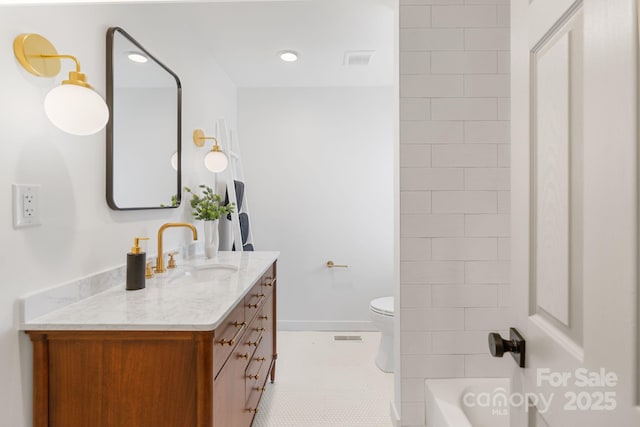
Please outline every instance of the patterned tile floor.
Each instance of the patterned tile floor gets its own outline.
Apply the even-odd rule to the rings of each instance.
[[[278,357],[275,384],[268,383],[252,427],[391,427],[389,408],[393,393],[393,375],[384,373],[376,367],[374,360],[379,342],[379,332],[294,332],[278,332]],[[334,335],[362,335],[363,341],[334,341]]]

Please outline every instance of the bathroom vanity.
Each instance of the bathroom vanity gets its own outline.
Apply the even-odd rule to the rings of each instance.
[[[164,276],[149,280],[144,290],[126,292],[123,284],[23,323],[22,328],[27,331],[33,344],[34,426],[151,427],[245,427],[251,426],[268,377],[274,381],[276,353],[276,252],[246,252],[242,253],[221,253],[219,257],[228,270],[211,269],[203,261],[175,269]]]

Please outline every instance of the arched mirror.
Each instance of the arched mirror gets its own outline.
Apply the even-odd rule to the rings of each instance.
[[[107,31],[107,101],[111,113],[107,128],[107,202],[113,210],[153,209],[177,207],[180,203],[181,173],[180,167],[181,127],[181,85],[178,76],[152,55],[137,41],[121,28],[113,27]]]

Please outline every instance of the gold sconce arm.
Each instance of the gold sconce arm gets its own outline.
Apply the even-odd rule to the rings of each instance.
[[[67,54],[59,54],[51,42],[42,36],[32,33],[30,34],[22,34],[15,38],[14,43],[14,53],[20,64],[30,73],[39,77],[54,77],[61,71],[60,59],[70,59],[74,61],[75,65],[75,71],[70,71],[68,80],[64,80],[61,84],[72,84],[81,86],[92,89],[91,85],[86,82],[86,76],[81,71],[80,61],[74,56]]]
[[[80,72],[81,69],[79,61],[75,56],[66,54],[65,55],[53,54],[39,54],[41,55],[36,55],[36,57],[46,58],[50,58],[55,59],[53,58],[62,59],[70,59],[74,61],[75,63],[76,68],[76,72]]]
[[[62,80],[62,84],[72,84],[82,86],[90,89],[94,89],[91,85],[86,82],[86,78],[85,74],[80,71],[80,65],[79,61],[75,56],[69,55],[44,55],[44,54],[39,57],[48,58],[53,58],[70,59],[74,61],[76,66],[76,71],[70,71],[68,80]]]
[[[79,61],[75,56],[67,54],[59,54],[51,42],[47,39],[39,34],[28,33],[17,36],[14,40],[14,53],[20,64],[29,72],[37,76],[48,77],[52,77],[58,74],[60,70],[60,59],[72,59],[75,63],[76,73],[80,73],[81,69]]]
[[[203,147],[205,142],[205,140],[212,140],[214,141],[214,145],[212,149],[212,151],[220,151],[217,138],[212,136],[211,137],[207,136],[205,136],[204,131],[201,129],[195,129],[193,133],[193,140],[195,145],[199,147]]]

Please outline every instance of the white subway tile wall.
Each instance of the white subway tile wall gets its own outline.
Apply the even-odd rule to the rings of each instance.
[[[449,237],[464,236],[464,215],[401,215],[401,238],[406,237]]]
[[[510,232],[509,215],[465,215],[465,235],[475,237],[508,237]]]
[[[502,120],[509,121],[510,119],[510,98],[501,98],[499,99],[498,100],[498,120]]]
[[[425,378],[492,376],[506,376],[511,367],[509,358],[495,359],[488,355],[487,335],[490,330],[506,334],[513,318],[509,280],[510,212],[510,110],[509,0],[400,0],[400,88],[401,288],[402,426],[425,426],[424,383]]]
[[[401,251],[404,251],[407,255],[404,261],[412,261],[427,260],[431,259],[431,239],[427,238],[406,238],[401,240]]]
[[[497,25],[497,16],[496,7],[483,5],[473,6],[454,5],[454,6],[437,5],[432,7],[432,27],[437,28],[476,28],[481,27],[495,28]]]
[[[432,258],[436,260],[462,260],[466,261],[479,260],[498,260],[498,246],[499,242],[494,238],[434,238],[432,241]]]
[[[486,191],[440,191],[432,193],[433,213],[497,213],[497,193]]]
[[[509,168],[466,168],[464,172],[465,189],[472,190],[478,190],[482,189],[487,190],[510,190],[510,172]]]
[[[436,332],[432,333],[432,339],[431,343],[432,353],[437,354],[483,354],[487,345],[487,336],[485,332],[469,331],[458,331],[454,332]]]
[[[431,213],[431,193],[428,191],[404,191],[401,195],[401,210],[406,214]]]
[[[421,401],[424,401],[425,391],[425,387],[424,380],[408,378],[403,381],[401,386],[402,394],[405,394],[414,396],[418,396],[422,397]]]
[[[510,238],[498,238],[498,259],[501,260],[509,260],[510,258]]]
[[[465,373],[470,377],[505,377],[504,368],[505,360],[510,359],[510,363],[515,363],[508,354],[505,358],[494,358],[488,354],[468,354],[464,356],[465,358]]]
[[[430,52],[402,52],[400,55],[400,65],[405,71],[404,75],[417,74],[421,74],[429,72],[430,66]]]
[[[431,66],[431,74],[487,74],[496,73],[498,68],[497,56],[497,52],[485,51],[487,52],[470,52],[466,51],[460,52],[453,52],[446,51],[442,52],[433,52],[430,54],[432,59]]]
[[[498,194],[498,213],[502,213],[506,214],[510,213],[510,192],[508,191],[499,191]]]

